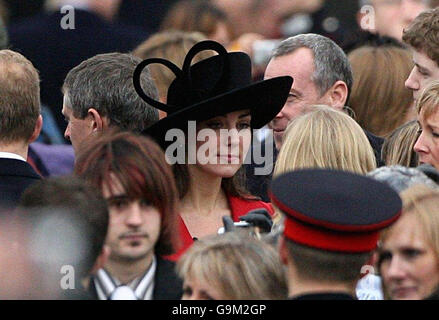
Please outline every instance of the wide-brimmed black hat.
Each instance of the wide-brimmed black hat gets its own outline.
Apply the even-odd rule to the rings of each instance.
[[[217,42],[208,40],[197,43],[191,48],[186,56],[181,70],[170,61],[159,58],[146,59],[137,66],[133,77],[134,87],[141,98],[149,104],[168,113],[166,117],[145,130],[143,133],[152,136],[163,146],[166,131],[172,128],[187,128],[187,122],[192,120],[197,121],[207,120],[213,117],[244,109],[250,109],[251,119],[251,127],[255,129],[261,128],[269,122],[279,113],[286,101],[293,81],[291,77],[285,76],[252,83],[251,61],[249,56],[242,52],[227,52],[225,48]],[[176,79],[172,82],[168,90],[167,104],[159,102],[146,95],[141,87],[140,80],[141,73],[146,66],[154,63],[162,64],[167,67],[176,75]],[[213,50],[219,54],[205,59],[191,66],[192,60],[200,51]]]

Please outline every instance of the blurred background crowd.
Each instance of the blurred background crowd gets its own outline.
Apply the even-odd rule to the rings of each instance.
[[[381,0],[360,1],[346,0],[333,1],[315,0],[310,1],[298,0],[244,0],[240,1],[226,0],[199,1],[155,0],[109,0],[89,1],[37,0],[33,1],[4,0],[0,1],[0,16],[7,29],[9,42],[3,28],[2,45],[26,55],[40,72],[41,80],[41,98],[47,114],[51,114],[53,122],[47,121],[48,135],[40,138],[52,143],[65,143],[61,136],[67,126],[61,114],[62,102],[61,85],[68,71],[82,61],[99,53],[116,51],[125,52],[131,51],[155,33],[167,30],[197,31],[202,33],[204,37],[218,41],[232,50],[242,50],[250,54],[253,59],[255,77],[262,76],[271,51],[280,39],[298,34],[311,32],[324,35],[332,39],[347,52],[368,41],[373,41],[368,31],[401,40],[402,32],[419,12],[435,5],[434,1],[403,1]],[[60,27],[60,22],[69,12],[61,13],[61,8],[67,4],[73,4],[77,9],[74,29],[64,29]],[[379,129],[377,133],[386,133]]]
[[[0,298],[113,299],[283,299],[318,293],[321,299],[436,299],[439,293],[439,172],[439,8],[439,0],[111,0],[0,0],[0,112],[0,203],[15,214],[0,216]],[[244,134],[237,139],[208,141],[216,149],[235,146],[239,155],[209,155],[213,157],[237,158],[238,164],[170,163],[165,160],[164,132],[197,119],[197,130],[239,129]],[[267,174],[255,174],[259,164],[254,158],[244,164],[247,154],[253,157],[257,152],[271,156]],[[59,291],[60,266],[62,288],[77,285],[78,291]],[[70,264],[77,270],[77,278],[71,276]],[[147,68],[141,61],[156,58]],[[216,235],[220,226],[227,235]],[[261,129],[253,137],[250,129]],[[360,272],[365,265],[372,272]]]

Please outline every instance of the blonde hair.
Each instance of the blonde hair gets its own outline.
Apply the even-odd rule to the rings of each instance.
[[[412,120],[394,130],[385,140],[382,147],[382,152],[381,154],[383,162],[388,166],[395,165],[401,165],[407,167],[417,167],[419,164],[419,159],[417,154],[413,148],[419,136],[419,125],[416,120]]]
[[[201,41],[206,40],[206,36],[198,32],[168,31],[163,31],[155,34],[142,43],[133,51],[133,55],[142,59],[153,58],[162,58],[170,61],[181,69],[187,53],[196,43]],[[160,99],[166,99],[167,95],[167,91],[170,85],[175,78],[175,74],[165,66],[154,64],[148,66],[159,92]],[[194,57],[193,63],[197,62],[214,55],[214,51],[204,51]]]
[[[423,185],[418,185],[401,192],[401,198],[403,202],[403,212],[410,212],[416,214],[419,222],[420,222],[425,232],[426,237],[432,246],[437,258],[439,259],[439,191],[435,190]]]
[[[41,111],[40,104],[40,80],[38,72],[30,61],[20,53],[6,49],[0,51],[0,66],[2,71],[0,74],[0,141],[5,144],[16,142],[28,141],[33,135],[37,121]]]
[[[354,50],[348,55],[352,68],[354,81],[349,102],[349,106],[354,110],[357,120],[361,127],[379,136],[384,136],[392,131],[404,123],[411,108],[412,104],[412,92],[405,87],[405,81],[408,77],[413,67],[413,64],[410,52],[406,49],[389,46],[374,47],[370,46],[365,46]],[[382,70],[382,72],[376,72],[376,70]]]
[[[439,80],[435,80],[430,83],[423,91],[420,97],[417,102],[416,107],[419,116],[421,113],[424,119],[428,118],[434,113],[438,110],[439,104]]]
[[[405,216],[410,214],[415,216],[423,231],[424,236],[427,242],[432,248],[435,255],[436,261],[439,261],[439,191],[429,187],[424,184],[417,184],[401,192],[400,195],[403,203],[402,212],[400,219]],[[380,248],[392,232],[395,225],[393,225],[381,231],[379,241]],[[391,299],[385,282],[382,283],[383,291],[385,299]],[[380,273],[382,261],[378,260],[378,268]]]
[[[418,184],[407,189],[401,192],[400,196],[403,202],[402,216],[409,214],[414,214],[424,231],[425,237],[434,250],[437,259],[439,260],[439,191],[422,184]],[[392,230],[392,226],[387,229],[383,230],[380,235],[380,241],[384,242]]]
[[[372,148],[362,128],[348,115],[327,106],[310,106],[309,112],[296,118],[288,125],[284,137],[284,141],[275,166],[274,177],[285,172],[305,168],[323,168],[343,170],[361,174],[365,174],[370,171],[376,169],[376,159]]]
[[[222,294],[221,299],[232,300],[249,300],[286,299],[288,293],[286,276],[277,251],[269,244],[250,236],[235,231],[219,235],[210,236],[195,242],[179,260],[177,264],[177,272],[182,279],[197,279],[201,282],[205,282],[214,287]]]

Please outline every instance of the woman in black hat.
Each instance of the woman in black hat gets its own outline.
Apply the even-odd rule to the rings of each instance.
[[[134,74],[134,84],[137,92],[148,103],[161,110],[169,115],[143,132],[153,137],[164,148],[168,161],[174,165],[174,172],[181,200],[180,222],[180,232],[184,245],[182,250],[173,258],[177,259],[183,251],[192,244],[194,238],[200,238],[215,233],[222,225],[222,216],[228,216],[237,221],[251,210],[262,208],[273,214],[272,205],[260,201],[246,192],[241,183],[241,167],[251,142],[251,129],[259,129],[273,119],[282,108],[287,98],[293,81],[291,77],[280,77],[254,83],[251,79],[251,62],[249,56],[242,52],[228,53],[219,43],[212,41],[198,42],[188,53],[181,70],[169,61],[162,59],[148,59],[139,64]],[[140,74],[145,67],[153,63],[163,64],[176,74],[176,78],[168,89],[167,105],[156,101],[144,94],[140,82]],[[219,54],[190,66],[195,55],[206,50],[214,50]]]

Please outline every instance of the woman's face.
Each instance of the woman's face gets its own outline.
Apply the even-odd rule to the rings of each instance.
[[[419,300],[428,297],[435,289],[439,283],[439,263],[438,258],[432,247],[426,238],[424,229],[418,220],[415,214],[407,212],[392,226],[379,251],[380,271],[383,282],[383,286],[390,299],[399,300]]]
[[[419,137],[414,146],[414,151],[418,153],[419,157],[420,163],[427,163],[432,165],[439,170],[439,108],[436,108],[435,112],[427,118],[424,117],[424,113],[422,110],[418,116],[418,121],[421,129],[421,133]]]
[[[238,170],[242,164],[250,146],[251,140],[251,131],[250,127],[251,117],[249,109],[233,112],[204,121],[197,123],[196,160],[196,164],[198,168],[213,175],[225,178],[232,177]]]
[[[222,300],[227,298],[219,292],[217,288],[211,285],[205,281],[198,281],[200,280],[195,278],[189,277],[185,277],[183,285],[183,293],[182,300]]]

